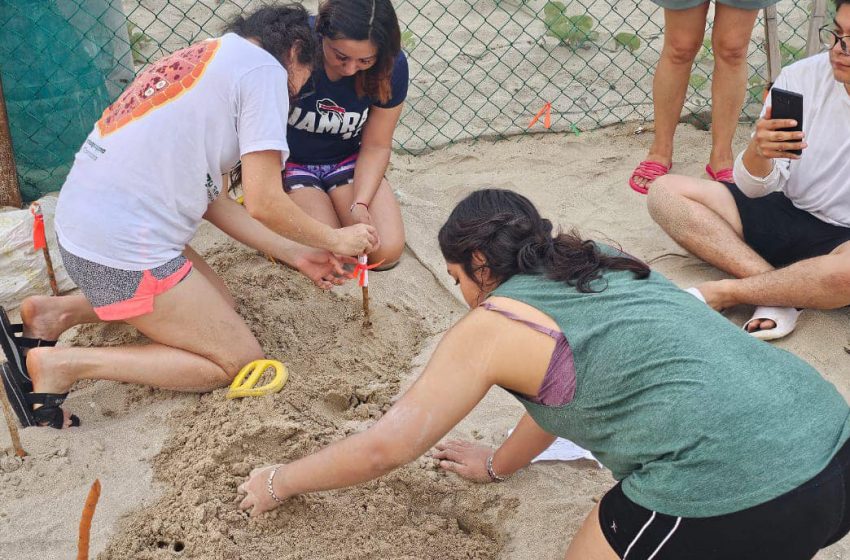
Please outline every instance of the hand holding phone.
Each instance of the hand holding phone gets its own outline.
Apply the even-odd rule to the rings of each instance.
[[[796,121],[796,125],[779,129],[781,131],[802,133],[803,119],[803,97],[801,94],[777,88],[771,89],[771,100],[772,118],[776,120],[780,119]],[[802,148],[785,150],[798,156],[802,154]]]
[[[803,98],[801,94],[780,89],[774,87],[771,91],[771,104],[764,117],[757,124],[754,138],[758,153],[764,158],[785,158],[798,159],[807,144],[803,141],[804,135],[802,131],[803,121]]]

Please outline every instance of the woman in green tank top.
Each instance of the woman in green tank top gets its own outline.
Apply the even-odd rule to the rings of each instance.
[[[836,389],[800,358],[752,338],[639,261],[611,247],[579,238],[574,232],[553,234],[553,227],[526,198],[510,191],[491,189],[473,192],[456,207],[438,235],[449,274],[455,279],[472,311],[446,333],[419,379],[374,426],[294,462],[255,469],[238,490],[246,495],[240,506],[255,515],[274,508],[292,495],[345,487],[379,477],[427,452],[472,410],[494,384],[511,392],[528,411],[498,450],[462,442],[437,445],[441,467],[478,482],[499,481],[528,464],[558,436],[567,437],[593,452],[619,482],[589,514],[567,551],[567,560],[622,559],[806,559],[850,530],[850,420],[850,410]]]

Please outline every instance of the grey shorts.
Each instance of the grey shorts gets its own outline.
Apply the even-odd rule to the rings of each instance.
[[[137,271],[119,269],[106,266],[75,255],[66,250],[59,244],[60,251],[66,271],[85,296],[100,319],[107,321],[125,320],[152,312],[155,297],[169,290],[189,275],[193,264],[182,255],[152,269]]]
[[[746,10],[758,10],[777,3],[779,0],[715,0],[715,3],[726,5],[735,8]],[[680,10],[689,9],[706,3],[710,0],[652,0],[653,3],[663,8],[673,10]]]

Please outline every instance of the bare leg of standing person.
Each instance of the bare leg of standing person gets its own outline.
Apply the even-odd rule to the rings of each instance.
[[[672,165],[674,135],[681,113],[694,60],[702,45],[705,29],[707,12],[709,4],[707,3],[684,10],[675,10],[665,9],[664,45],[655,73],[653,83],[653,106],[655,118],[655,134],[653,143],[645,160],[660,163],[668,168]],[[646,188],[651,182],[643,178],[634,177],[635,183]]]
[[[731,169],[734,161],[732,143],[747,90],[747,55],[752,31],[758,11],[740,9],[717,3],[715,7],[715,16],[712,37],[712,47],[714,54],[714,70],[712,74],[712,148],[709,160],[709,164],[715,173],[725,169]]]

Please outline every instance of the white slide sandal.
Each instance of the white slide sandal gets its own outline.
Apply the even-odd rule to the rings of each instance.
[[[746,331],[749,324],[756,320],[770,320],[774,322],[776,326],[772,329],[760,330],[748,333],[761,340],[772,340],[781,338],[788,335],[796,328],[797,319],[802,311],[792,307],[757,306],[755,310],[753,316],[741,327]]]

